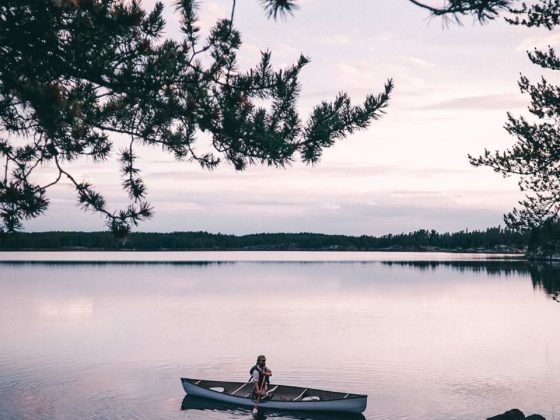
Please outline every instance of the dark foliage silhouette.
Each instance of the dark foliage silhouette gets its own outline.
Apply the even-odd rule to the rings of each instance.
[[[361,105],[353,106],[347,93],[340,93],[333,101],[317,104],[305,122],[296,109],[300,90],[299,73],[310,60],[302,55],[294,65],[275,71],[271,65],[271,53],[263,50],[259,64],[247,70],[239,69],[237,56],[242,40],[233,23],[236,1],[232,1],[231,18],[217,21],[205,40],[201,35],[197,12],[202,2],[183,0],[174,3],[181,22],[182,40],[164,39],[163,3],[157,3],[153,10],[145,11],[138,1],[106,0],[8,0],[0,3],[0,156],[4,164],[0,180],[0,231],[13,232],[22,228],[22,222],[45,212],[49,204],[47,190],[65,178],[74,186],[80,207],[103,215],[110,230],[118,237],[126,237],[133,226],[152,216],[153,210],[147,199],[147,187],[141,177],[136,146],[140,144],[164,150],[178,160],[199,163],[203,168],[212,169],[224,161],[241,170],[252,164],[283,166],[297,159],[309,164],[318,163],[323,150],[354,131],[366,128],[372,120],[379,118],[387,105],[393,85],[389,79],[380,95],[369,94]],[[98,165],[116,156],[121,170],[122,186],[131,203],[122,210],[113,210],[92,183],[74,176],[69,166],[83,157]],[[274,17],[294,9],[294,1],[283,1],[281,10],[264,2],[265,12]],[[55,167],[56,173],[51,181],[39,182],[36,175],[43,167]],[[203,132],[210,140],[210,151],[200,152],[197,142]]]

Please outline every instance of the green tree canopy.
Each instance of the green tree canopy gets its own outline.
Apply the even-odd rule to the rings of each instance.
[[[146,198],[147,188],[140,175],[134,146],[141,144],[160,148],[180,160],[195,162],[210,170],[226,160],[239,170],[253,164],[283,166],[297,159],[309,164],[317,163],[323,150],[356,130],[363,129],[384,113],[393,85],[388,80],[382,93],[368,95],[361,105],[353,106],[347,93],[340,93],[333,101],[317,104],[305,121],[297,112],[297,102],[301,87],[297,77],[309,60],[302,55],[294,65],[275,71],[271,65],[271,52],[264,51],[255,67],[243,70],[238,67],[237,54],[241,44],[241,36],[234,26],[235,0],[232,4],[231,18],[217,21],[206,38],[201,37],[197,12],[199,5],[195,0],[180,0],[174,5],[181,22],[182,40],[164,39],[163,2],[150,11],[144,10],[138,1],[108,0],[5,0],[0,3],[0,157],[3,161],[3,172],[0,178],[0,231],[12,232],[21,228],[23,220],[41,215],[48,207],[47,189],[64,179],[69,180],[76,189],[79,204],[85,209],[101,213],[114,234],[124,236],[142,220],[152,216],[152,208]],[[123,210],[111,210],[104,197],[89,183],[75,177],[68,169],[68,164],[84,156],[102,164],[116,155],[120,165],[123,187],[131,203]],[[293,11],[294,1],[284,0],[273,3],[262,1],[265,12],[273,17]],[[33,174],[47,165],[56,168],[57,175],[47,184],[34,183]],[[197,140],[202,132],[211,137],[212,152],[197,152]]]

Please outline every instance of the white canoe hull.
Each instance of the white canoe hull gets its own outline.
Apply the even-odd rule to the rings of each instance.
[[[304,401],[306,400],[293,401],[273,400],[275,399],[259,401],[259,407],[266,409],[289,410],[316,412],[334,412],[361,413],[366,409],[367,403],[367,395],[354,395],[346,394],[346,397],[331,399]],[[186,393],[190,395],[222,402],[239,406],[245,406],[251,408],[255,407],[255,400],[247,396],[231,395],[225,392],[219,392],[203,386],[203,384],[197,384],[197,380],[191,380],[186,378],[182,378],[182,384]],[[319,392],[329,393],[329,391],[321,391]],[[290,387],[292,390],[296,387]]]

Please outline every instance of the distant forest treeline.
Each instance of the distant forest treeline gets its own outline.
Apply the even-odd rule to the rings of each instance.
[[[332,235],[312,233],[264,233],[239,236],[198,232],[146,233],[139,232],[131,233],[125,243],[116,239],[108,232],[51,232],[0,234],[0,250],[66,250],[79,249],[102,250],[136,250],[145,251],[168,250],[341,250],[358,251],[381,250],[409,250],[420,251],[424,250],[463,251],[523,251],[527,242],[526,236],[508,229],[496,227],[480,231],[463,231],[452,233],[439,233],[434,230],[419,230],[411,233],[391,234],[378,237],[365,235],[359,236]]]

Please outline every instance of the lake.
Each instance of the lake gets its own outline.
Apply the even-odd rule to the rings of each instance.
[[[516,407],[528,414],[539,413],[549,419],[560,418],[560,303],[553,299],[560,288],[558,271],[508,258],[477,254],[310,252],[198,252],[146,253],[71,252],[65,253],[0,253],[0,419],[251,419],[250,410],[215,406],[185,397],[179,377],[246,381],[257,356],[264,353],[273,372],[272,382],[369,395],[366,419],[482,419]],[[269,419],[321,419],[326,417],[267,413]]]

